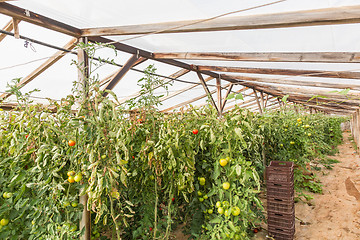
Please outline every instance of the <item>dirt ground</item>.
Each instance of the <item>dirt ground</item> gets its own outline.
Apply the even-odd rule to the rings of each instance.
[[[360,194],[358,190],[360,187],[360,158],[353,148],[353,144],[350,140],[351,135],[348,131],[343,133],[344,143],[339,146],[339,153],[332,158],[339,160],[341,163],[334,164],[334,168],[317,174],[323,185],[323,194],[315,194],[312,201],[313,207],[303,203],[296,203],[296,217],[302,220],[307,225],[300,225],[300,221],[297,221],[295,239],[302,240],[312,239],[341,240],[351,240],[360,239]]]
[[[334,165],[332,170],[325,169],[316,173],[323,185],[323,194],[312,194],[314,198],[310,204],[299,202],[295,204],[296,226],[295,240],[360,240],[360,155],[354,151],[353,143],[350,139],[352,135],[348,132],[343,133],[344,140],[343,144],[339,146],[339,154],[330,157],[336,159],[341,162]],[[254,236],[253,240],[259,240],[270,239],[266,237],[266,230],[262,230]],[[188,239],[177,231],[177,233],[176,239]]]

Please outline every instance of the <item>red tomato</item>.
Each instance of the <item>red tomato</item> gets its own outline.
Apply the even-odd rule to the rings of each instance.
[[[172,198],[173,203],[175,200],[175,198]]]
[[[28,138],[29,135],[26,135],[25,138]]]
[[[196,129],[195,129],[191,132],[196,135],[196,133],[197,135],[199,131]]]
[[[140,118],[136,120],[138,121],[137,122],[141,124],[142,122],[143,124],[143,120]]]
[[[258,233],[259,230],[256,228],[252,231],[255,233]]]
[[[152,231],[154,229],[151,227],[149,227],[149,231]]]
[[[73,140],[69,140],[68,143],[69,146],[75,146],[75,141]]]
[[[134,158],[136,157],[132,156],[133,159],[136,159]]]

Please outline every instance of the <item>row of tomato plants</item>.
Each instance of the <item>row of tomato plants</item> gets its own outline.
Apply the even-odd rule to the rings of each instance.
[[[0,238],[5,239],[73,239],[84,233],[84,229],[79,229],[80,214],[85,206],[92,212],[92,238],[144,239],[168,238],[173,228],[180,223],[186,223],[189,234],[196,239],[237,239],[248,239],[263,219],[263,208],[258,196],[263,178],[263,151],[267,161],[274,160],[294,161],[301,167],[321,153],[326,155],[341,139],[340,123],[342,119],[329,117],[319,114],[302,116],[292,111],[270,113],[260,116],[243,109],[236,108],[219,119],[215,110],[209,107],[184,113],[167,115],[151,110],[130,116],[123,110],[115,107],[115,103],[105,98],[84,105],[74,116],[72,109],[76,99],[71,95],[60,104],[54,103],[57,107],[57,113],[49,113],[32,106],[25,105],[21,110],[1,114],[0,183],[2,194],[0,212]],[[298,188],[307,187],[316,191],[316,181],[307,181],[300,170],[296,178]],[[79,195],[88,194],[87,206],[79,204]]]

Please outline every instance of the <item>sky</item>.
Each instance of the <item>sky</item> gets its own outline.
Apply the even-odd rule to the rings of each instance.
[[[268,52],[277,51],[282,52],[335,51],[360,51],[360,24],[347,24],[342,25],[303,27],[275,29],[227,31],[195,33],[160,34],[147,36],[124,42],[136,47],[155,52]],[[99,27],[164,22],[169,21],[192,20],[207,18],[233,11],[271,2],[263,0],[225,0],[221,1],[209,0],[155,0],[151,1],[145,0],[130,1],[116,0],[105,0],[101,1],[89,0],[64,0],[60,1],[54,0],[17,0],[9,3],[35,12],[79,28]],[[43,63],[45,58],[53,54],[57,51],[33,43],[33,49],[24,47],[24,40],[15,39],[7,36],[0,44],[0,92],[5,91],[7,85],[12,79],[24,77]],[[36,88],[41,89],[34,96],[59,99],[71,93],[72,83],[77,77],[77,70],[71,63],[75,56],[67,55],[22,89],[28,91]],[[354,5],[360,4],[358,0],[288,0],[282,3],[234,14],[230,16],[250,15]],[[345,70],[360,71],[360,64],[269,63],[239,62],[226,62],[186,61],[186,63],[252,67],[329,70]],[[32,38],[58,46],[64,46],[72,37],[22,22],[19,24],[20,34]],[[138,91],[137,80],[143,76],[131,70],[115,88],[114,92],[121,98]],[[173,105],[180,101],[185,101],[205,92],[200,86],[190,91],[165,102],[162,109]],[[150,64],[155,64],[158,73],[162,75],[170,75],[180,69],[152,61],[147,61],[137,67],[142,70]],[[103,57],[108,56],[123,65],[131,55],[122,53],[115,56],[109,50],[97,53]],[[113,66],[106,66],[99,71],[100,79],[118,70]],[[187,81],[198,82],[196,74],[190,73],[180,78]],[[169,90],[173,92],[189,85],[182,83],[175,83]],[[0,27],[5,26],[10,18],[0,14]],[[121,41],[125,37],[112,37],[112,39]],[[228,84],[223,80],[223,85]],[[209,83],[214,86],[214,81]],[[195,103],[205,102],[203,100]]]

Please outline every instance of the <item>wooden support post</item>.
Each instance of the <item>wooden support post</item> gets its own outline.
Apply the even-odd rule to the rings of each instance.
[[[217,95],[217,105],[219,113],[219,116],[223,115],[222,114],[222,100],[221,89],[222,91],[221,86],[221,78],[219,77],[220,78],[216,78]]]
[[[265,106],[264,106],[266,109],[267,105],[269,98],[269,94],[267,94],[265,102]]]
[[[265,109],[264,96],[263,91],[260,91],[260,95],[261,105],[264,112]]]
[[[225,111],[224,110],[225,105],[227,101],[227,98],[231,91],[233,87],[233,85],[232,83],[229,87],[224,99],[224,100],[221,107],[221,112]]]
[[[136,54],[134,54],[123,66],[118,72],[112,79],[112,80],[107,83],[104,88],[104,90],[112,90],[131,68],[134,65],[138,64],[141,62],[145,61],[146,59],[142,57],[140,57]],[[104,91],[103,96],[107,96],[108,94],[109,93],[105,92]]]
[[[11,19],[3,29],[5,31],[9,32],[13,30],[13,22]],[[1,33],[0,36],[0,42],[8,35]]]
[[[18,26],[19,20],[18,20],[15,18],[12,19],[12,20],[14,32],[14,36],[16,39],[20,39],[19,27]]]
[[[258,96],[255,89],[253,89],[253,90],[256,100],[259,110],[260,114],[264,114],[263,113],[260,103]]]
[[[81,102],[82,101],[84,101],[86,97],[87,99],[89,87],[88,85],[89,71],[89,60],[87,55],[85,51],[79,48],[78,53],[78,63],[80,67],[78,73],[79,84],[79,88],[81,88],[82,94]],[[84,207],[82,214],[82,215],[79,226],[80,230],[84,228],[85,228],[84,234],[81,238],[81,240],[90,240],[91,238],[91,222],[90,211],[89,211],[87,202],[88,200],[88,195],[86,194],[80,196],[80,203],[85,206]],[[78,42],[87,43],[87,40],[84,38],[80,38]]]
[[[200,72],[197,72],[197,74],[204,89],[206,93],[212,104],[218,112],[220,115],[220,111],[217,106],[213,98],[211,93],[208,88],[203,77]]]

